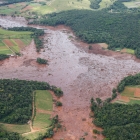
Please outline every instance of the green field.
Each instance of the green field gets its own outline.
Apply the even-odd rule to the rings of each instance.
[[[42,90],[36,90],[35,95],[35,101],[36,111],[36,115],[33,122],[33,128],[37,128],[40,129],[45,128],[50,126],[51,122],[51,113],[53,109],[53,105],[52,96],[49,92],[50,91]]]
[[[129,8],[139,8],[140,6],[140,0],[132,0],[134,1],[127,2],[123,2],[124,5]]]
[[[45,4],[40,3],[42,2],[38,2],[35,0],[31,2],[18,3],[6,6],[1,6],[0,10],[0,14],[13,15],[21,15],[27,17],[33,17],[34,14],[42,14],[42,15],[50,13],[64,11],[64,10],[81,9],[90,9],[90,1],[88,0],[83,0],[79,1],[75,0],[49,0],[51,1],[42,0]]]
[[[43,110],[52,111],[53,110],[52,97],[52,96],[48,91],[44,90],[46,91],[42,90],[36,90],[36,94],[35,97],[36,101],[35,99],[36,108],[39,109]]]
[[[140,104],[140,96],[138,97],[134,94],[136,94],[136,91],[138,88],[138,92],[137,93],[140,94],[140,90],[139,92],[140,88],[140,85],[136,85],[138,86],[126,86],[123,92],[120,93],[120,95],[119,99],[115,101],[115,103],[130,104]]]
[[[28,124],[23,125],[19,125],[11,124],[0,123],[1,126],[6,130],[12,132],[16,132],[22,134],[28,132],[30,132],[30,128]]]
[[[42,135],[46,133],[47,129],[48,128],[44,129],[43,129],[39,131],[34,132],[27,134],[23,134],[23,137],[26,137],[24,138],[30,140],[34,140],[40,135],[38,134],[42,134]]]
[[[20,51],[20,47],[22,47],[18,45],[13,39],[20,39],[23,43],[24,45],[25,43],[25,46],[29,44],[30,44],[31,40],[32,40],[31,36],[32,32],[24,31],[20,32],[22,31],[13,31],[5,30],[0,28],[0,54],[12,54],[19,53]],[[9,43],[10,41],[13,45],[14,46],[9,46],[8,44],[4,42],[4,39],[9,40]]]

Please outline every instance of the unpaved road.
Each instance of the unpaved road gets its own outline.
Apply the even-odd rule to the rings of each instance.
[[[94,139],[92,131],[93,130],[92,119],[89,118],[90,108],[90,101],[91,97],[99,97],[103,99],[111,96],[111,92],[112,88],[116,86],[119,81],[124,77],[130,74],[134,74],[140,72],[140,63],[137,62],[131,59],[132,55],[126,55],[126,56],[119,54],[114,54],[114,56],[109,56],[98,54],[88,53],[81,48],[80,47],[80,43],[76,42],[76,39],[74,42],[69,39],[69,36],[73,36],[72,33],[65,32],[66,28],[47,28],[45,31],[46,33],[44,37],[45,47],[39,54],[37,54],[35,48],[33,40],[32,43],[22,51],[23,56],[16,58],[11,58],[0,63],[0,78],[15,78],[29,80],[35,80],[48,82],[52,85],[55,85],[59,87],[64,91],[64,95],[62,99],[63,105],[62,109],[53,113],[58,114],[62,121],[62,123],[66,128],[66,129],[55,134],[54,139],[57,140],[63,139],[66,140],[79,140],[87,131],[88,135],[85,136],[86,140],[90,140]],[[49,66],[41,66],[35,63],[37,57],[45,58],[49,60]],[[101,136],[96,139],[102,140]],[[21,24],[16,21],[17,25]],[[9,25],[5,23],[7,27]]]

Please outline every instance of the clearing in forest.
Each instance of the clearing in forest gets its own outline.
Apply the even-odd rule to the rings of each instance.
[[[3,29],[0,28],[0,54],[13,54],[18,53],[21,51],[19,50],[25,47],[25,46],[30,44],[32,38],[31,37],[32,32],[22,31],[23,32],[19,31],[11,31]]]
[[[37,90],[34,92],[35,100],[34,104],[35,108],[35,112],[34,116],[35,114],[32,124],[32,131],[28,133],[23,134],[23,135],[25,138],[33,140],[38,137],[38,134],[44,134],[47,130],[51,124],[51,116],[53,109],[53,103],[52,96],[50,92],[46,90]]]
[[[140,104],[140,86],[139,85],[137,86],[126,86],[123,92],[121,92],[119,96],[118,95],[118,99],[114,102],[118,103],[131,104],[136,104],[134,103]]]
[[[36,111],[36,115],[33,122],[33,128],[36,129],[46,128],[46,127],[50,126],[51,122],[50,117],[51,119],[51,113],[53,109],[53,105],[52,96],[48,91],[44,90],[36,90],[35,95],[35,101]]]

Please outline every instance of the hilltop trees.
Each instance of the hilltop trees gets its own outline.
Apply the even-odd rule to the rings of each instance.
[[[75,31],[75,33],[79,38],[88,43],[106,43],[110,46],[107,48],[114,50],[117,48],[121,49],[126,48],[128,48],[136,50],[136,56],[139,57],[139,52],[140,50],[138,49],[140,45],[140,29],[139,18],[140,14],[138,13],[131,13],[133,12],[127,13],[109,13],[105,11],[100,11],[78,10],[74,10],[70,11],[66,11],[58,13],[54,13],[46,16],[38,21],[34,21],[29,24],[36,24],[47,25],[56,26],[62,24],[69,26]]]

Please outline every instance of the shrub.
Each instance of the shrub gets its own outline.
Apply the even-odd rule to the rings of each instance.
[[[37,63],[42,64],[47,64],[48,61],[46,59],[38,58],[37,59]]]
[[[57,101],[56,104],[56,106],[62,106],[62,103],[59,101]]]

